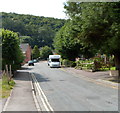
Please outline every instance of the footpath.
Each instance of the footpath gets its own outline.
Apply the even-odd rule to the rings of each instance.
[[[63,68],[61,69],[74,75],[75,75],[79,76],[87,80],[95,83],[104,85],[105,86],[111,87],[117,89],[119,89],[119,87],[118,87],[120,84],[116,82],[110,81],[111,80],[114,78],[109,75],[109,71],[105,71],[93,72],[82,70],[77,69],[73,68]]]
[[[5,110],[5,113],[12,111],[34,111],[34,113],[38,113],[35,105],[32,93],[31,80],[28,72],[17,72],[17,73],[14,78],[15,84],[16,82],[15,86],[12,91],[9,98],[7,100],[3,108],[3,113],[4,113]]]

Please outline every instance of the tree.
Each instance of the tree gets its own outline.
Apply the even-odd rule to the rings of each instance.
[[[39,49],[37,45],[35,45],[32,51],[32,58],[35,59],[39,57],[40,55]]]
[[[91,53],[93,52],[89,51],[87,53],[84,51],[89,49],[90,51],[91,49],[88,48],[91,46],[84,47],[84,45],[83,47],[81,42],[78,38],[78,33],[80,33],[75,31],[77,30],[73,29],[76,27],[75,23],[74,23],[71,21],[70,21],[64,25],[56,35],[55,40],[54,38],[54,42],[53,44],[56,52],[62,56],[62,58],[67,59],[73,61],[75,60],[75,58],[83,54],[85,55],[83,56],[87,58],[89,57],[93,54]]]
[[[70,30],[71,23],[69,22],[70,23],[66,23],[58,33],[55,38],[54,41],[54,46],[57,53],[60,54],[63,58],[71,60],[75,60],[75,57],[77,57],[79,49],[79,40],[78,40],[72,36],[70,35],[75,35],[74,32],[72,32],[71,28]]]
[[[41,48],[40,51],[40,58],[46,60],[49,56],[50,55],[54,54],[52,53],[52,49],[50,47],[46,46],[45,46]]]
[[[77,23],[77,32],[79,32],[78,38],[82,41],[84,46],[89,45],[90,45],[99,51],[99,52],[109,54],[113,54],[115,57],[115,61],[116,69],[118,69],[119,70],[119,74],[120,76],[120,48],[119,46],[120,40],[119,36],[120,34],[118,29],[120,29],[120,17],[119,13],[120,11],[119,6],[120,8],[120,2],[115,2],[113,3],[67,3],[65,6],[67,15],[68,13],[70,17],[70,18]],[[73,15],[72,13],[73,11]]]
[[[9,30],[6,30],[2,29],[2,59],[3,69],[4,69],[6,64],[8,65],[12,65],[12,69],[15,70],[19,68],[21,63],[23,62],[24,58],[21,50],[19,45],[19,41],[18,34]]]

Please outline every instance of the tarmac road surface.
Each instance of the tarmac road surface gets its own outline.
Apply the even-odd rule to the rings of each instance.
[[[35,66],[29,66],[29,72],[34,74],[48,100],[48,101],[55,112],[56,111],[118,111],[118,90],[113,88],[106,87],[102,85],[96,84],[92,82],[86,80],[81,77],[74,76],[73,74],[68,73],[64,71],[60,68],[49,68],[51,67],[47,66],[47,62],[43,61],[42,62],[36,63]]]

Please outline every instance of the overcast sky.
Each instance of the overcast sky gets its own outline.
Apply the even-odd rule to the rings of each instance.
[[[30,14],[38,16],[52,17],[56,18],[60,18],[64,19],[66,18],[66,14],[63,12],[64,10],[63,6],[64,7],[63,3],[67,1],[65,0],[1,0],[0,12],[12,12],[20,14]]]

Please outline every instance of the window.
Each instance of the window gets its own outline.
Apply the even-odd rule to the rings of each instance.
[[[59,62],[59,59],[51,59],[52,62]]]

